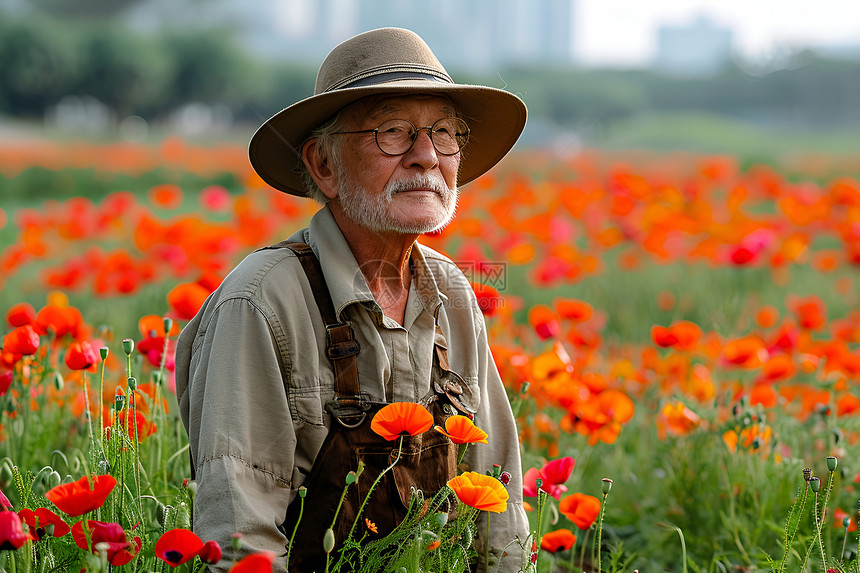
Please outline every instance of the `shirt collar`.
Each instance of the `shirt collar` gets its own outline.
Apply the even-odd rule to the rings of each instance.
[[[340,229],[327,204],[313,216],[308,228],[303,231],[301,240],[308,243],[319,260],[334,305],[338,320],[342,320],[341,314],[346,307],[355,303],[363,303],[374,313],[381,322],[383,311],[376,302]],[[413,278],[410,288],[410,297],[416,296],[426,311],[435,319],[444,296],[441,292],[417,242],[412,249],[411,258]]]

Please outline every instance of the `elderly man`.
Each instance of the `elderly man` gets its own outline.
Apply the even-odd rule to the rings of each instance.
[[[389,462],[393,446],[369,430],[371,416],[389,402],[425,404],[440,425],[451,414],[469,415],[488,435],[488,443],[469,446],[464,462],[471,470],[487,474],[497,463],[512,474],[507,511],[493,517],[489,541],[479,521],[478,550],[488,541],[500,561],[500,571],[518,571],[522,565],[522,551],[510,543],[529,534],[523,509],[520,459],[514,419],[488,345],[484,321],[468,281],[449,259],[415,241],[421,234],[444,227],[454,217],[459,187],[486,172],[510,150],[525,124],[526,110],[520,98],[499,89],[454,83],[423,40],[408,30],[388,28],[360,34],[336,47],[320,67],[314,95],[287,108],[266,121],[250,142],[250,160],[261,177],[278,191],[314,198],[324,205],[308,225],[285,242],[250,254],[224,281],[180,335],[176,359],[177,389],[198,483],[193,529],[202,537],[229,547],[231,533],[242,533],[243,550],[223,561],[265,549],[277,553],[276,571],[285,571],[286,545],[298,518],[300,486],[307,490],[298,536],[290,551],[290,570],[307,571],[323,568],[322,538],[332,519],[348,472],[362,462],[367,468],[343,504],[335,533],[339,545],[356,517],[374,522],[381,537],[403,518],[416,488],[429,497],[457,473],[456,448],[443,434],[432,432],[405,440],[395,472],[379,485],[361,516],[357,507],[371,482]]]

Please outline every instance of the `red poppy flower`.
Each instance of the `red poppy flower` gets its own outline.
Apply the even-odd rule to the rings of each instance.
[[[271,573],[275,557],[274,552],[264,551],[263,552],[252,554],[244,558],[231,567],[228,573]]]
[[[440,426],[436,426],[435,430],[449,437],[455,444],[482,443],[488,443],[487,440],[488,435],[474,424],[468,417],[460,415],[449,416],[445,423],[444,431]]]
[[[198,555],[203,563],[213,565],[218,563],[222,557],[222,550],[218,542],[211,540],[205,543]]]
[[[40,343],[40,338],[38,334],[30,324],[18,327],[3,337],[3,350],[21,356],[31,355],[35,354],[39,347]]]
[[[21,518],[28,526],[30,531],[34,536],[37,541],[45,535],[45,529],[49,524],[54,526],[53,537],[60,537],[65,535],[70,532],[70,527],[57,515],[48,509],[44,508],[38,508],[34,511],[27,508],[23,508],[18,513]]]
[[[559,334],[560,328],[555,312],[546,305],[535,305],[529,310],[528,319],[530,323],[541,340],[545,340],[555,337]]]
[[[0,367],[0,397],[6,394],[14,378],[14,373],[12,370],[8,370],[1,366]]]
[[[129,416],[129,408],[125,408],[118,414],[118,422],[120,426],[126,426],[127,428],[129,439],[133,441],[136,439],[140,442],[142,442],[157,431],[157,426],[148,419],[140,409],[135,409],[134,417]],[[135,436],[135,426],[137,431]],[[136,396],[139,393],[135,392]]]
[[[560,529],[555,531],[549,532],[541,538],[541,549],[553,553],[563,550],[568,550],[572,548],[576,541],[577,537],[568,529]]]
[[[58,508],[69,516],[78,516],[101,507],[117,482],[111,475],[100,475],[94,477],[92,487],[90,483],[90,477],[85,475],[77,481],[57,486],[45,493],[46,497]]]
[[[541,478],[542,484],[540,489],[556,499],[560,499],[562,493],[566,492],[568,488],[564,485],[571,473],[576,461],[571,457],[568,456],[547,462],[542,469],[531,468],[527,470],[523,477],[523,495],[529,497],[538,497],[538,491],[536,480]]]
[[[24,531],[22,521],[20,517],[17,513],[10,511],[0,511],[0,551],[5,550],[17,550],[26,543],[28,536]]]
[[[9,500],[5,494],[0,489],[0,512],[1,512],[5,509],[9,509],[13,506]]]
[[[172,567],[176,567],[192,559],[202,550],[204,545],[201,539],[191,531],[187,529],[173,529],[164,533],[157,542],[155,548],[155,555]]]
[[[507,502],[509,495],[502,483],[496,478],[475,472],[466,472],[447,482],[448,486],[454,491],[457,497],[462,503],[480,510],[496,512],[504,512],[507,507]]]
[[[429,430],[433,425],[433,417],[425,407],[417,403],[405,402],[398,402],[387,405],[378,411],[371,422],[371,429],[385,439],[390,441],[395,439],[404,433],[414,436]]]
[[[562,499],[559,505],[559,511],[572,521],[581,530],[587,530],[594,522],[599,514],[601,506],[600,500],[596,497],[580,493],[576,493]]]
[[[80,370],[89,369],[99,361],[99,355],[89,342],[84,341],[82,342],[74,342],[68,348],[65,355],[65,362],[68,367],[73,370]]]
[[[557,484],[563,484],[570,476],[575,463],[574,457],[566,456],[557,459],[548,461],[543,467],[540,472],[544,480],[544,483]]]
[[[497,289],[491,286],[479,283],[474,283],[470,282],[477,299],[478,307],[485,316],[493,316],[497,309],[501,308],[503,301]]]
[[[131,542],[119,523],[107,523],[88,519],[87,524],[91,534],[92,552],[97,553],[96,545],[103,543],[107,544],[107,560],[111,565],[120,566],[127,564],[135,557],[140,550],[142,543],[140,537],[134,537]],[[83,521],[75,523],[71,530],[72,536],[77,546],[83,549],[87,549],[87,539],[83,526]]]
[[[18,303],[11,306],[5,315],[7,323],[13,327],[19,327],[29,324],[31,325],[35,323],[36,319],[36,312],[33,306],[28,303]]]

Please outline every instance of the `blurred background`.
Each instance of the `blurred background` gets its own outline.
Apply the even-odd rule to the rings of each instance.
[[[199,143],[222,141],[244,142],[265,117],[312,93],[316,69],[332,46],[356,33],[379,26],[407,26],[424,37],[456,80],[505,88],[522,96],[529,106],[531,119],[519,147],[549,147],[562,154],[574,154],[585,148],[675,150],[738,154],[760,160],[790,151],[852,153],[860,149],[860,18],[854,0],[807,2],[684,0],[635,1],[603,0],[439,0],[428,2],[383,0],[187,0],[0,0],[0,144],[39,138],[149,142],[173,133]]]

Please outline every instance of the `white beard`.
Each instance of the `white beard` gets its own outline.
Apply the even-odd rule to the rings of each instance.
[[[338,198],[345,215],[357,224],[373,232],[395,232],[405,234],[421,234],[440,229],[447,225],[454,217],[457,205],[458,191],[456,186],[452,189],[447,186],[442,178],[425,174],[417,174],[411,177],[394,181],[386,185],[382,193],[372,196],[362,187],[341,172]],[[424,221],[404,222],[391,215],[388,209],[396,193],[419,188],[431,189],[439,195],[442,205],[437,215]]]

